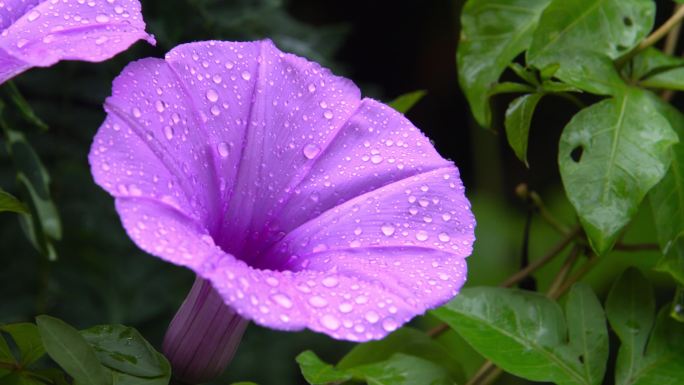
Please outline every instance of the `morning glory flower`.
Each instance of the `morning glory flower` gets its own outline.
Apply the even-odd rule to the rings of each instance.
[[[1,0],[0,8],[0,84],[32,67],[48,67],[61,60],[78,60],[94,62],[103,61],[126,49],[137,40],[144,39],[153,44],[156,40],[145,32],[145,25],[142,18],[139,0]]]
[[[269,40],[243,43],[210,41],[179,45],[162,59],[150,58],[131,63],[114,82],[112,96],[104,103],[108,116],[96,135],[89,157],[95,181],[115,198],[116,207],[128,235],[146,252],[194,271],[199,277],[168,331],[163,347],[178,376],[191,383],[219,374],[234,351],[247,320],[278,330],[311,330],[349,341],[380,339],[423,311],[443,304],[457,294],[466,279],[466,257],[471,254],[475,222],[456,167],[437,153],[428,139],[401,114],[380,102],[362,97],[354,83],[300,57],[279,51]]]

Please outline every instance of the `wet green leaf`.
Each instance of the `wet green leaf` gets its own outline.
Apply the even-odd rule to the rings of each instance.
[[[534,111],[538,103],[544,95],[543,93],[535,93],[522,96],[512,101],[506,112],[504,124],[508,141],[517,157],[528,166],[527,157],[527,152],[529,131]]]
[[[426,95],[426,91],[422,90],[418,90],[400,96],[388,103],[391,107],[403,114],[405,114],[417,103]]]
[[[577,211],[592,247],[599,255],[611,249],[620,231],[632,218],[646,194],[665,174],[671,162],[670,147],[679,140],[667,120],[659,113],[646,92],[632,89],[623,95],[602,101],[582,110],[576,114],[565,128],[560,140],[558,159],[562,180],[569,199]]]
[[[77,330],[60,320],[46,315],[36,317],[36,321],[46,350],[50,357],[62,367],[69,375],[73,377],[76,383],[82,385],[91,384],[112,385],[112,377],[100,362],[93,348],[81,335]]]
[[[540,294],[521,290],[490,287],[465,288],[453,301],[432,312],[455,330],[477,351],[503,369],[515,375],[534,381],[546,381],[561,384],[578,384],[595,385],[601,383],[604,369],[607,349],[607,333],[602,311],[594,294],[586,286],[575,286],[571,291],[566,309],[567,322],[559,305]],[[592,356],[593,363],[583,363],[581,356]],[[591,343],[584,344],[591,338],[596,339]],[[580,323],[568,327],[569,322]]]
[[[322,385],[334,382],[343,382],[351,379],[351,375],[347,372],[335,369],[333,366],[324,362],[312,351],[306,351],[299,354],[296,358],[296,360],[300,367],[302,374],[308,383],[314,385]]]
[[[560,64],[559,76],[564,67],[569,65],[574,66],[574,60],[583,60],[584,53],[588,49],[595,53],[611,59],[615,59],[627,53],[641,41],[652,29],[655,16],[655,2],[647,0],[555,0],[546,8],[541,16],[526,57],[529,64],[542,68],[552,64]]]
[[[542,11],[549,4],[550,0],[469,0],[464,7],[461,16],[462,29],[457,55],[457,64],[460,84],[465,93],[475,118],[481,126],[489,127],[491,123],[491,112],[489,104],[489,93],[492,86],[497,83],[501,75],[515,57],[526,49],[531,43],[532,35]]]
[[[449,377],[448,373],[444,368],[424,359],[400,353],[396,353],[387,360],[372,364],[356,367],[349,370],[356,378],[365,380],[368,384],[375,385],[451,385],[455,382]]]

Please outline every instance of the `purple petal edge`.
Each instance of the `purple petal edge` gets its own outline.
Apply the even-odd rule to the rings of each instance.
[[[45,67],[50,66],[62,60],[75,60],[95,62],[104,61],[125,50],[138,40],[144,39],[151,44],[156,44],[154,37],[146,33],[139,2],[134,0],[84,2],[70,1],[43,1],[24,10],[22,15],[17,17],[0,35],[0,50],[3,54],[0,58],[0,84],[31,67]]]

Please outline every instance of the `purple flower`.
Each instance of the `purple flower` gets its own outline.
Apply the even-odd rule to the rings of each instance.
[[[361,97],[358,88],[349,80],[335,76],[317,64],[279,50],[269,41],[241,43],[211,41],[181,45],[167,54],[165,60],[150,58],[131,63],[114,82],[112,95],[106,102],[107,118],[97,133],[89,156],[95,181],[116,198],[116,208],[129,235],[144,251],[176,264],[188,267],[200,277],[171,327],[164,347],[176,369],[183,361],[213,356],[200,354],[202,340],[222,338],[245,328],[234,317],[249,319],[260,325],[283,330],[311,329],[339,339],[362,341],[381,338],[425,310],[443,304],[457,294],[466,277],[466,257],[471,253],[475,223],[456,167],[437,153],[428,139],[402,115],[378,101]],[[229,306],[224,315],[217,314],[216,298]],[[176,354],[177,347],[194,340],[197,346]]]
[[[144,39],[153,44],[155,39],[146,33],[140,10],[140,3],[136,0],[1,0],[0,5],[0,72],[0,84],[33,66],[44,67],[50,66],[61,60],[79,60],[97,62],[108,59],[127,48],[137,40]]]

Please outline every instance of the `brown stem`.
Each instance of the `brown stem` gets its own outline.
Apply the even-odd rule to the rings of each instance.
[[[557,290],[554,298],[558,298],[560,297],[571,288],[572,285],[581,279],[602,259],[590,252],[589,258],[576,273],[566,280]]]
[[[543,201],[537,192],[531,190],[529,197],[532,202],[537,208],[542,218],[550,225],[561,234],[566,235],[570,232],[570,229],[555,218],[546,207]]]
[[[480,384],[480,381],[486,379],[491,370],[495,369],[496,367],[491,361],[487,360],[479,369],[478,372],[469,379],[466,385],[473,385]]]
[[[580,255],[581,248],[576,245],[572,250],[564,262],[561,268],[558,272],[548,289],[546,296],[555,300],[560,293],[559,289],[571,271],[575,263]]]

